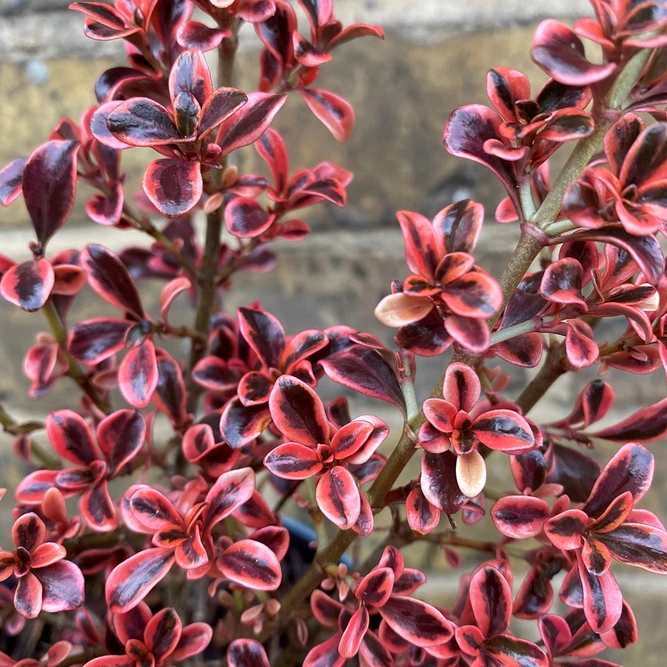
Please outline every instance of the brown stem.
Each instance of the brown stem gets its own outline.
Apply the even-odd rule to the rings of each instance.
[[[545,361],[535,377],[524,389],[516,401],[517,405],[521,408],[524,414],[528,413],[544,395],[557,379],[567,372],[565,345],[564,343],[555,343],[550,346]]]
[[[191,377],[191,371],[204,355],[206,348],[205,342],[208,336],[210,320],[216,306],[217,294],[217,273],[219,261],[224,206],[220,206],[206,216],[206,226],[204,252],[197,286],[198,298],[196,314],[193,329],[203,337],[203,342],[193,339],[189,362],[188,401],[188,412],[195,412],[198,402],[199,392]],[[234,63],[238,42],[237,35],[238,25],[234,23],[232,36],[223,40],[218,50],[218,87],[229,87],[233,84]],[[219,189],[221,177],[225,164],[223,161],[222,168],[211,173],[212,187]]]

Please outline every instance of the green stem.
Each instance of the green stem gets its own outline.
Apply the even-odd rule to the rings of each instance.
[[[67,330],[57,311],[53,301],[49,299],[43,309],[45,315],[51,329],[53,335],[60,347],[61,352],[64,356],[68,365],[68,375],[73,379],[96,406],[98,409],[107,414],[112,410],[106,401],[102,399],[96,388],[91,382],[89,376],[85,374],[77,362],[68,351],[67,346]]]
[[[306,485],[309,498],[309,511],[313,525],[315,529],[317,537],[317,551],[324,549],[328,543],[328,536],[326,527],[325,518],[318,505],[316,495],[316,477],[311,477],[306,480]]]
[[[543,319],[539,317],[535,317],[525,322],[521,323],[502,329],[500,329],[492,333],[490,339],[490,346],[512,339],[519,336],[539,330],[544,323]]]
[[[524,389],[518,398],[516,402],[525,414],[529,412],[544,395],[557,379],[567,372],[565,347],[565,343],[555,343],[550,346],[545,361],[535,377]]]
[[[595,153],[601,148],[604,137],[609,129],[618,118],[618,113],[604,113],[596,121],[595,131],[587,138],[579,141],[542,204],[531,222],[541,229],[545,228],[555,222],[560,211],[563,197],[568,186],[579,178]],[[613,112],[617,112],[621,110],[642,72],[652,53],[652,49],[646,49],[641,51],[631,59],[616,80],[608,96],[608,109]]]

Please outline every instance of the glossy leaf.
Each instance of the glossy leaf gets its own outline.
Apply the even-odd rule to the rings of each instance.
[[[263,647],[258,641],[251,639],[235,639],[229,646],[227,650],[227,661],[230,667],[271,667]]]
[[[175,560],[174,552],[170,549],[152,548],[141,551],[118,565],[111,573],[106,581],[106,600],[109,607],[114,613],[123,613],[135,607],[168,573]]]
[[[44,144],[31,154],[23,169],[23,195],[38,240],[42,245],[46,243],[67,219],[73,207],[76,190],[78,141],[60,141],[54,140]]]
[[[188,212],[199,202],[203,191],[203,184],[200,166],[198,162],[173,159],[161,159],[151,163],[144,174],[142,183],[144,191],[151,202],[162,214],[169,218],[175,218]]]
[[[5,272],[0,283],[0,294],[8,301],[28,312],[34,312],[41,309],[46,303],[52,291],[55,281],[54,267],[44,258],[15,265]]]
[[[392,596],[379,611],[385,622],[400,636],[419,647],[428,647],[442,644],[450,639],[454,633],[449,622],[438,610],[424,602],[412,598],[397,596]]]
[[[130,350],[120,365],[118,373],[118,379],[121,393],[127,402],[134,407],[139,409],[147,407],[157,387],[159,380],[159,373],[155,348],[151,340],[145,340],[142,344]]]
[[[526,496],[506,496],[496,501],[490,512],[495,526],[503,535],[516,539],[523,539],[536,536],[541,532],[543,524],[550,516],[549,506],[543,499]]]
[[[333,381],[366,395],[392,403],[405,412],[405,405],[403,395],[395,371],[378,351],[364,346],[354,345],[344,352],[320,361],[320,363],[328,377]]]
[[[271,549],[262,543],[249,539],[237,541],[225,550],[215,562],[223,576],[239,584],[255,590],[276,590],[281,582],[281,568],[277,557]]]
[[[301,96],[315,116],[325,125],[337,141],[344,143],[349,137],[354,126],[355,118],[354,110],[348,101],[327,90],[311,88],[300,91]]]
[[[314,391],[306,384],[292,376],[283,375],[276,382],[270,396],[269,403],[272,418],[276,426],[287,439],[306,445],[314,447],[321,443],[329,443],[328,424],[323,403]]]
[[[318,505],[324,515],[341,529],[346,530],[352,527],[356,522],[361,511],[360,493],[353,477],[349,471],[341,466],[334,466],[321,477],[316,488],[316,496]]]
[[[110,304],[122,310],[131,312],[137,319],[142,319],[144,314],[143,308],[135,285],[127,269],[117,256],[105,247],[91,243],[82,251],[81,262],[88,274],[88,281],[93,290]]]

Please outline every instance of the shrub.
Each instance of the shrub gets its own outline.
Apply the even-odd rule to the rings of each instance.
[[[270,270],[275,258],[267,246],[276,239],[301,240],[311,232],[298,211],[324,201],[343,207],[352,173],[328,161],[290,173],[285,142],[271,124],[289,97],[301,99],[339,142],[347,140],[355,121],[350,103],[317,85],[318,73],[344,43],[360,37],[384,37],[380,27],[360,24],[344,27],[335,19],[331,0],[299,0],[310,34],[298,33],[295,9],[284,0],[197,0],[201,23],[188,0],[116,0],[116,5],[75,1],[90,39],[125,41],[128,64],[102,73],[94,89],[99,104],[84,111],[79,125],[66,117],[29,157],[17,159],[0,171],[0,202],[5,206],[22,195],[34,229],[29,262],[0,257],[0,294],[25,312],[42,311],[49,326],[23,359],[31,398],[41,398],[57,384],[74,382],[82,392],[77,410],[55,410],[43,422],[18,422],[2,409],[0,419],[17,455],[35,467],[16,488],[11,548],[0,553],[3,618],[1,665],[152,667],[190,659],[235,667],[341,666],[350,659],[371,667],[611,666],[593,655],[637,641],[636,622],[610,567],[612,560],[662,574],[667,571],[667,535],[657,516],[638,506],[653,480],[653,455],[644,445],[667,434],[667,398],[607,427],[595,426],[613,405],[614,388],[601,377],[610,368],[641,375],[667,367],[667,285],[664,255],[657,237],[667,223],[666,10],[658,0],[636,3],[592,0],[596,18],[582,19],[572,28],[548,19],[536,31],[531,56],[549,77],[534,98],[522,72],[497,67],[486,76],[491,106],[471,105],[453,111],[444,128],[444,146],[448,153],[486,165],[508,191],[494,214],[498,223],[518,223],[518,244],[498,280],[477,265],[473,254],[482,231],[494,233],[480,203],[458,200],[429,220],[417,212],[398,212],[409,272],[376,307],[377,319],[396,330],[395,349],[347,325],[291,333],[256,301],[230,314],[219,299],[246,270]],[[458,599],[423,602],[416,593],[427,577],[404,562],[401,547],[420,541],[441,547],[452,566],[460,565],[459,549],[477,549],[488,559],[461,577]],[[80,182],[94,189],[85,211],[95,224],[145,232],[151,244],[114,253],[98,243],[49,255],[48,244],[70,216]],[[560,376],[596,365],[601,373],[574,400],[569,416],[538,424],[527,414]],[[393,449],[382,448],[390,429],[377,415],[352,416],[345,397],[325,404],[315,390],[324,376],[354,392],[389,402],[404,422]],[[262,44],[258,91],[246,93],[233,87],[234,58],[243,24],[251,23]],[[127,195],[121,155],[133,146],[154,149],[135,205]],[[423,403],[415,394],[415,355],[432,358],[445,369],[441,381]],[[280,509],[290,497],[309,510],[317,546],[304,545]],[[112,309],[104,316],[70,323],[70,309],[86,284]],[[487,484],[486,458],[507,456],[517,492],[499,493]],[[241,172],[233,163],[237,149],[253,145],[271,176]],[[488,514],[499,535],[494,542],[465,538],[465,527]],[[192,327],[170,322],[170,306],[178,298],[191,300],[196,310]],[[519,638],[509,630],[511,617],[536,620],[541,640]],[[159,313],[147,313],[138,287],[161,280]],[[582,449],[601,441],[619,445],[603,469]],[[525,387],[515,387],[499,362],[539,370]],[[612,342],[596,340],[596,327],[610,317],[623,323],[623,333]],[[569,141],[575,145],[559,174],[549,178],[550,158]],[[16,655],[10,638],[29,632],[37,655]],[[177,360],[163,346],[169,338],[189,342],[189,359]],[[343,557],[354,541],[372,536],[370,557]],[[397,486],[398,476],[417,453],[422,463],[417,477]],[[558,595],[568,612],[555,613],[553,578],[564,572]],[[602,58],[589,62],[581,38],[598,43]],[[525,560],[530,568],[522,583],[514,581],[512,565]],[[219,57],[215,84],[204,53]],[[299,548],[307,567],[288,567]],[[121,477],[127,490],[120,495],[108,483]],[[194,229],[205,216],[203,244]],[[32,440],[44,429],[51,446]],[[437,529],[443,513],[452,528]],[[169,427],[154,431],[157,416]]]

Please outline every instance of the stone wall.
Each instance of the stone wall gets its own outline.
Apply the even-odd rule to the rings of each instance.
[[[402,208],[432,214],[455,199],[471,196],[483,202],[491,214],[502,194],[487,171],[476,165],[452,159],[441,147],[442,126],[451,110],[464,103],[485,102],[485,73],[491,66],[511,66],[529,73],[536,91],[545,78],[528,58],[534,26],[548,15],[570,20],[589,10],[583,0],[337,0],[338,13],[344,21],[362,20],[383,24],[387,31],[386,43],[366,38],[346,46],[322,74],[321,85],[349,97],[357,111],[357,124],[351,140],[341,147],[294,97],[276,119],[287,141],[293,168],[306,167],[326,158],[355,171],[347,208],[323,207],[309,215],[316,233],[302,244],[277,244],[280,261],[273,275],[245,274],[228,302],[229,308],[258,298],[294,330],[343,322],[391,341],[391,333],[372,319],[373,307],[387,291],[390,280],[405,275],[401,241],[393,213]],[[82,15],[67,11],[64,0],[0,0],[0,165],[27,152],[44,139],[61,116],[77,118],[85,107],[94,103],[93,83],[104,68],[123,62],[118,43],[93,43],[82,37]],[[44,326],[40,317],[23,314],[0,302],[0,400],[14,412],[27,416],[76,403],[70,387],[64,385],[37,405],[25,399],[27,383],[19,368],[27,343]],[[643,643],[618,657],[624,665],[663,666],[660,648],[667,648],[660,622],[660,604],[665,602],[667,589],[659,578],[620,568],[622,585],[637,613]],[[95,240],[116,249],[138,239],[131,233],[122,233],[89,224],[80,207],[51,246],[53,251]],[[664,378],[658,374],[648,378],[626,377],[618,386],[614,420],[665,395]],[[27,254],[28,227],[22,201],[0,212],[0,251],[17,259]],[[517,237],[516,226],[500,227],[490,221],[479,251],[479,263],[498,276]],[[591,378],[588,373],[563,377],[535,411],[536,417],[546,419],[570,409],[576,390]],[[255,85],[258,45],[251,29],[245,27],[238,64],[238,86],[249,90]],[[430,593],[451,601],[455,579],[442,561],[437,561]],[[424,396],[443,369],[443,360],[421,362],[419,386]],[[73,319],[112,312],[88,293],[72,314]],[[133,183],[137,183],[148,155],[134,150],[123,161]],[[3,438],[3,476],[10,487],[21,473],[9,463],[8,441]],[[655,491],[665,489],[667,466],[659,444],[653,447],[659,460]],[[644,503],[667,519],[667,504],[654,493]],[[260,167],[252,150],[241,155],[244,167]],[[157,292],[149,289],[145,303],[156,312]],[[186,321],[190,312],[181,303],[173,319]],[[534,372],[514,371],[517,388]],[[609,459],[614,447],[599,452],[602,459]],[[357,399],[354,406],[362,411],[367,408]]]

